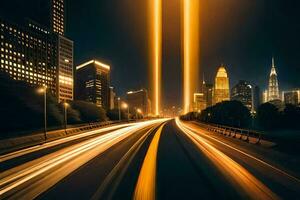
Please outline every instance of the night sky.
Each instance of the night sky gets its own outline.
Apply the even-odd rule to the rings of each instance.
[[[300,86],[300,80],[299,76],[300,68],[300,0],[201,0],[201,14],[200,24],[201,28],[200,45],[200,67],[205,76],[207,82],[212,83],[218,66],[223,63],[227,66],[231,87],[239,80],[244,79],[265,89],[270,71],[272,55],[275,57],[279,81],[280,89],[288,89]],[[96,58],[111,65],[112,67],[111,81],[118,94],[123,95],[126,91],[143,87],[148,88],[148,49],[147,0],[89,0],[83,1],[69,0],[67,4],[67,36],[73,40],[75,45],[75,65],[79,64],[92,58]],[[182,101],[181,36],[180,0],[164,0],[163,55],[163,105],[168,106],[180,106]],[[2,2],[2,11],[7,8],[14,0]],[[10,12],[11,15],[17,15],[17,13]]]

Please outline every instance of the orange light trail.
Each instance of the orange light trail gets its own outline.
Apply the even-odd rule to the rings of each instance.
[[[160,137],[164,124],[160,126],[160,127],[155,134],[153,139],[150,145],[146,155],[139,175],[134,194],[134,200],[155,200],[156,194],[156,170],[157,156],[158,148]]]
[[[150,13],[150,42],[151,40],[150,47],[150,56],[152,80],[152,96],[154,108],[154,113],[155,115],[159,115],[161,103],[161,70],[162,48],[162,0],[147,0],[149,1]]]
[[[183,100],[184,104],[183,107],[184,113],[191,111],[192,107],[193,100],[192,96],[197,90],[197,82],[199,58],[199,0],[183,0],[183,80],[183,90],[184,96]]]
[[[243,190],[243,194],[247,194],[250,199],[279,199],[279,197],[270,190],[270,189],[257,179],[247,170],[242,166],[233,160],[225,154],[216,148],[207,140],[192,131],[177,118],[176,119],[176,124],[193,142],[215,165],[219,170],[219,171],[223,173],[225,177],[235,185],[239,186]]]

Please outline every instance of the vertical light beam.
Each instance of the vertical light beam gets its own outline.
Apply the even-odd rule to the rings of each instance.
[[[154,107],[154,113],[155,115],[159,115],[161,101],[160,103],[161,97],[161,70],[162,38],[162,0],[147,0],[149,1],[150,9],[150,39],[151,43],[150,56],[151,65],[150,63],[151,68],[152,80],[152,99]]]
[[[193,100],[193,94],[197,91],[199,60],[199,0],[182,0],[183,2],[183,44],[183,95],[184,93],[183,102],[183,108],[184,114],[192,110]]]

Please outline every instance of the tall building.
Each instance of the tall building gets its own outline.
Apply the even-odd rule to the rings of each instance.
[[[295,90],[287,91],[283,91],[283,100],[285,104],[287,104],[300,105],[300,89],[293,89]]]
[[[100,62],[96,60],[91,60],[87,62],[80,65],[76,67],[76,81],[75,88],[76,86],[75,92],[76,90],[75,96],[77,100],[81,100],[94,103],[98,106],[106,110],[109,109],[109,93],[110,71],[110,66],[106,64]]]
[[[262,94],[262,103],[264,103],[268,102],[268,90],[264,90]]]
[[[259,106],[262,102],[262,97],[261,93],[262,94],[260,90],[259,86],[254,86],[252,91],[253,97],[252,99],[253,103],[253,111],[257,111],[257,110]]]
[[[277,71],[276,73],[274,58],[272,58],[272,66],[269,79],[268,92],[268,101],[279,100],[280,100],[279,87],[277,75]]]
[[[149,112],[148,99],[148,94],[147,90],[143,89],[136,91],[131,91],[127,92],[127,103],[129,104],[130,112],[133,113],[134,113],[136,109],[141,109],[141,112],[142,110],[144,116],[148,116]]]
[[[51,1],[50,8],[50,22],[51,30],[54,32],[59,34],[60,35],[64,35],[65,31],[66,22],[65,21],[65,0],[49,0]]]
[[[200,112],[206,108],[207,107],[206,102],[205,96],[204,93],[194,93],[193,104],[194,104],[193,107],[193,111],[196,112]]]
[[[58,99],[60,102],[63,101],[73,100],[74,95],[73,89],[74,91],[73,74],[73,41],[72,41],[68,39],[63,36],[59,35],[58,38],[58,51],[57,49],[58,55],[58,66],[57,70],[58,80],[57,88],[58,86],[57,92],[58,90]]]
[[[204,91],[203,91],[206,102],[206,106],[209,107],[211,107],[213,104],[213,84],[211,84],[205,83],[204,87]]]
[[[57,88],[57,84],[58,48],[58,40],[56,35],[43,28],[42,28],[30,23],[26,26],[23,27],[6,21],[0,18],[0,70],[7,73],[12,79],[25,81],[34,86],[42,86],[46,85],[51,93],[57,96],[58,93]]]
[[[229,80],[227,72],[225,68],[225,66],[221,65],[218,70],[215,80],[214,93],[214,104],[218,103],[223,101],[230,100],[229,85]]]
[[[5,5],[1,5],[0,10],[1,16],[18,23],[22,23],[25,18],[29,18],[46,27],[52,32],[57,33],[60,35],[64,35],[65,31],[66,23],[66,0],[28,0],[24,1],[16,0],[11,0],[7,3]],[[17,16],[15,13],[18,12]]]
[[[252,87],[250,84],[243,80],[240,80],[231,90],[231,100],[234,100],[239,101],[244,105],[251,111],[252,109]]]

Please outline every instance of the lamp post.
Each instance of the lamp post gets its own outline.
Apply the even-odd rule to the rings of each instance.
[[[128,104],[124,103],[123,103],[122,107],[125,109],[127,109],[127,113],[128,123],[129,121],[129,108]]]
[[[118,112],[119,116],[119,121],[121,121],[121,114],[120,101],[120,97],[118,97],[118,106],[119,114]]]
[[[45,87],[39,89],[38,91],[39,93],[43,93],[44,95],[44,138],[46,142],[47,138],[47,86],[43,86]]]
[[[66,135],[67,133],[67,109],[69,105],[67,102],[64,102],[63,106],[64,104],[64,116],[65,130]]]

